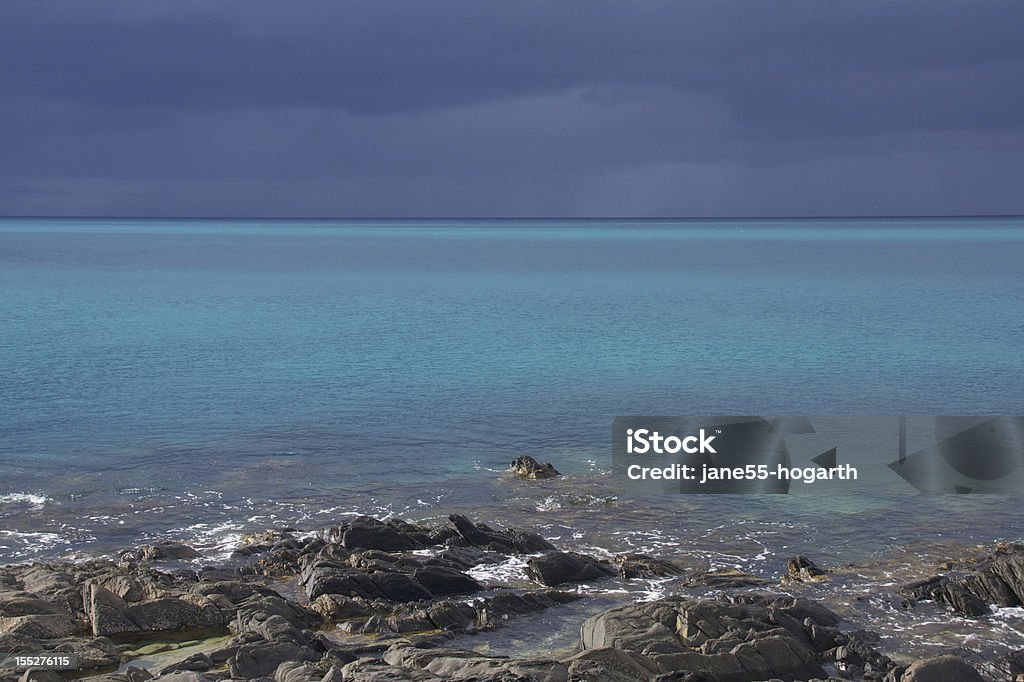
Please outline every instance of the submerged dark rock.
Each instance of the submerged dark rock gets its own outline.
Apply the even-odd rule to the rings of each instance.
[[[688,581],[688,585],[721,588],[743,588],[769,585],[770,581],[761,577],[733,568],[725,568],[698,572],[692,575]]]
[[[546,479],[557,477],[561,474],[550,462],[542,464],[531,456],[527,455],[523,455],[512,462],[510,466],[510,472],[516,477],[529,480]]]
[[[797,555],[786,562],[786,578],[791,581],[796,582],[817,582],[826,579],[827,572],[819,568],[813,561],[802,555]]]
[[[618,569],[620,576],[626,580],[679,576],[685,575],[686,571],[682,566],[672,561],[661,559],[639,554],[623,554],[615,557],[614,562]]]

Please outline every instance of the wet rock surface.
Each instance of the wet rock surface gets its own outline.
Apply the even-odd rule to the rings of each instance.
[[[550,462],[542,464],[532,457],[528,455],[524,455],[513,461],[510,466],[510,473],[519,478],[531,480],[542,479],[548,479],[556,477],[561,474]]]
[[[732,568],[691,572],[677,560],[627,553],[608,560],[561,550],[531,530],[495,528],[456,514],[441,526],[359,517],[309,533],[282,528],[248,536],[228,563],[208,567],[193,549],[177,543],[161,543],[122,553],[116,561],[0,566],[0,652],[74,654],[79,662],[75,672],[0,670],[0,682],[53,682],[70,677],[116,682],[250,680],[265,682],[327,682],[399,680],[669,682],[842,679],[912,682],[947,680],[1012,679],[1024,670],[1024,656],[1018,651],[981,666],[950,655],[898,664],[877,649],[879,641],[812,599],[778,593],[778,583]],[[619,606],[575,621],[579,628],[578,650],[532,658],[509,658],[453,646],[454,638],[487,632],[588,597],[588,584],[668,579],[686,594]],[[959,614],[985,619],[990,604],[1016,606],[1024,603],[1024,547],[1006,544],[981,560],[949,564],[952,570],[902,587],[908,604],[930,599]],[[820,582],[827,573],[799,555],[788,562],[783,583],[803,589]],[[521,577],[516,585],[488,585],[486,568],[518,565]]]
[[[910,665],[903,674],[901,682],[983,682],[982,676],[972,667],[960,658],[950,655],[946,655],[932,658],[919,660]]]
[[[1006,543],[998,546],[994,552],[972,565],[948,574],[934,576],[904,586],[903,593],[913,601],[926,600],[934,601],[963,616],[970,617],[980,617],[990,613],[990,605],[1001,607],[1015,607],[1024,605],[1024,544]]]
[[[819,582],[827,579],[827,572],[819,567],[810,559],[802,555],[797,555],[786,562],[786,574],[783,581],[800,582]]]
[[[617,570],[607,562],[601,561],[575,552],[551,552],[541,556],[532,558],[528,561],[527,570],[529,576],[542,584],[549,586],[555,586],[571,583],[578,583],[606,579],[616,574]]]

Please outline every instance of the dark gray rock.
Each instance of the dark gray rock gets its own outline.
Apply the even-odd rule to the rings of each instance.
[[[482,589],[480,583],[466,574],[454,569],[438,566],[428,566],[415,570],[412,576],[414,580],[437,596],[446,596],[472,593]]]
[[[599,682],[646,682],[660,673],[659,668],[652,658],[630,651],[612,648],[586,650],[566,660],[569,675],[571,679],[585,680]]]
[[[89,682],[147,682],[153,678],[153,675],[146,669],[135,666],[128,666],[124,671],[111,673],[88,677]]]
[[[520,593],[504,592],[482,600],[477,605],[478,619],[481,625],[495,625],[508,618],[532,613],[572,602],[581,598],[579,594],[555,590],[540,591]]]
[[[397,602],[410,602],[430,599],[433,595],[422,585],[406,574],[397,572],[389,573],[377,572],[369,576],[377,592],[375,597]]]
[[[238,581],[242,575],[239,569],[235,567],[221,566],[202,566],[197,573],[198,579],[205,582]]]
[[[126,613],[128,605],[125,601],[105,588],[95,583],[88,583],[85,589],[87,595],[84,600],[86,605],[86,614],[88,618],[94,635],[99,636],[108,636],[140,631],[141,629]]]
[[[249,679],[273,675],[281,664],[286,661],[303,662],[312,662],[320,659],[321,654],[309,647],[300,646],[289,642],[272,642],[262,641],[240,646],[235,654],[228,662],[230,672],[232,677],[239,677]]]
[[[617,648],[643,653],[652,652],[684,652],[686,648],[676,635],[675,628],[678,612],[676,604],[664,604],[663,614],[658,612],[658,605],[651,603],[647,605],[633,604],[615,608],[588,619],[581,625],[581,642],[584,649]]]
[[[310,608],[331,622],[338,622],[369,617],[372,612],[372,605],[363,599],[336,594],[324,594],[310,604]]]
[[[809,599],[798,597],[778,597],[770,600],[770,604],[776,608],[781,610],[802,623],[809,622],[827,626],[834,626],[839,624],[841,620],[839,616],[822,605]],[[746,603],[762,603],[765,598],[756,596]],[[744,599],[743,595],[738,595],[734,598],[739,602]]]
[[[22,590],[58,606],[65,612],[74,613],[84,610],[83,592],[79,582],[68,571],[43,564],[31,566],[19,572],[18,579]]]
[[[48,601],[42,599],[33,594],[21,590],[5,588],[0,590],[0,617],[16,617],[32,615],[49,615],[67,614],[66,610]]]
[[[92,639],[68,638],[49,643],[53,648],[54,653],[66,653],[75,655],[80,669],[87,670],[112,666],[120,663],[121,655],[121,650],[112,640],[106,637],[97,637]]]
[[[120,557],[121,561],[158,561],[191,560],[201,558],[201,554],[193,548],[178,542],[165,541],[151,545],[147,545],[140,548],[123,552]]]
[[[819,661],[830,657],[846,670],[871,668],[880,677],[896,667],[891,660],[874,650],[855,634],[845,635],[833,627],[840,620],[835,614],[809,600],[744,594],[712,599],[670,597],[652,602],[626,605],[587,619],[581,627],[581,643],[585,650],[612,648],[635,653],[653,661],[666,679],[687,679],[687,675],[709,674],[724,682],[746,682],[771,679],[813,679],[826,677]]]
[[[621,577],[627,580],[679,576],[683,575],[687,572],[683,567],[674,562],[639,554],[622,554],[615,557],[614,562]]]
[[[224,581],[200,582],[191,587],[191,591],[195,594],[208,597],[216,595],[222,595],[235,604],[239,603],[255,595],[280,597],[280,594],[269,588],[236,580]]]
[[[754,638],[735,647],[730,653],[739,660],[744,669],[752,680],[760,680],[776,678],[793,679],[808,679],[824,677],[825,673],[812,652],[801,646],[798,641],[783,633]]]
[[[199,672],[189,671],[179,671],[175,672],[171,672],[165,675],[162,674],[151,679],[161,682],[213,682],[214,678]]]
[[[273,676],[275,682],[342,682],[341,665],[326,665],[322,662],[312,663],[304,663],[293,661],[287,661],[280,664]]]
[[[716,588],[743,588],[768,585],[771,581],[737,569],[727,568],[699,572],[692,575],[687,582],[692,586],[700,586]]]
[[[937,576],[932,578],[907,585],[903,589],[904,594],[915,600],[931,600],[949,607],[957,613],[964,616],[975,617],[988,614],[990,610],[987,604],[980,598],[971,592],[960,583],[942,576]]]
[[[313,632],[309,630],[304,630],[296,627],[281,616],[273,615],[254,625],[251,631],[256,633],[266,640],[280,642],[289,642],[303,646],[315,647],[316,640]]]
[[[424,670],[443,679],[457,679],[501,682],[519,680],[531,680],[539,682],[566,682],[568,678],[568,666],[562,662],[538,659],[510,659],[503,657],[484,656],[476,652],[457,649],[439,648],[419,648],[400,643],[394,645],[384,653],[383,658],[389,665],[401,668]]]
[[[662,674],[652,678],[652,682],[721,682],[719,678],[711,672],[703,671],[676,671],[674,672]]]
[[[209,657],[216,665],[220,665],[226,662],[235,656],[241,646],[264,641],[262,636],[253,632],[246,632],[232,638],[228,643],[208,653]]]
[[[475,524],[464,516],[455,514],[448,517],[457,532],[457,538],[471,546],[495,552],[522,554],[529,554],[556,549],[556,548],[537,534],[525,531],[510,529],[499,531],[482,524]]]
[[[199,606],[190,602],[174,598],[165,598],[132,604],[127,607],[124,612],[127,617],[137,625],[139,630],[150,632],[173,631],[199,626],[201,610]],[[218,621],[217,625],[223,624]]]
[[[542,556],[531,558],[527,563],[527,573],[534,580],[548,586],[556,586],[568,583],[576,583],[603,579],[616,575],[616,570],[606,562],[602,562],[582,554],[565,552],[551,552]]]
[[[901,682],[983,682],[981,675],[970,665],[958,657],[949,655],[915,661],[906,669]]]
[[[29,615],[6,617],[0,617],[0,636],[11,635],[34,639],[55,639],[68,636],[79,632],[84,628],[69,616],[61,613],[55,614]]]
[[[481,550],[474,547],[452,547],[442,551],[433,559],[428,559],[428,564],[435,562],[439,565],[443,565],[458,570],[466,570],[480,565],[500,563],[506,559],[506,555],[500,553]]]
[[[88,583],[85,589],[88,594],[86,614],[93,632],[96,636],[107,636],[124,635],[128,633],[174,631],[189,628],[223,628],[224,620],[220,610],[214,602],[197,596],[190,599],[164,598],[132,603],[128,603],[105,588],[95,583]]]
[[[1024,675],[1024,649],[1018,649],[999,658],[990,665],[990,670],[986,671],[987,675],[996,679],[1002,679],[1017,680],[1018,677]]]
[[[397,602],[409,602],[429,599],[434,595],[411,577],[403,573],[395,571],[379,571],[368,573],[332,562],[325,562],[316,565],[303,572],[302,580],[306,593],[312,601],[323,595],[339,595],[369,599],[384,599]]]
[[[341,671],[344,682],[438,682],[440,678],[424,670],[417,670],[390,665],[375,659],[361,659],[344,666]]]
[[[493,533],[487,532],[462,515],[453,514],[448,517],[461,538],[470,545],[476,547],[484,547],[496,541],[500,541],[503,539],[493,537]]]
[[[531,480],[555,478],[561,474],[550,462],[542,464],[532,457],[528,455],[524,455],[513,461],[510,466],[510,472],[518,478]]]
[[[464,631],[477,621],[477,610],[472,606],[445,600],[433,604],[425,610],[425,615],[436,629],[450,631]]]
[[[802,555],[797,555],[787,561],[786,568],[786,576],[790,581],[797,582],[818,582],[826,578],[826,572],[818,567],[813,561]]]
[[[147,587],[143,582],[131,576],[122,574],[117,574],[98,579],[97,583],[123,599],[127,602],[135,602],[142,601],[147,598],[148,594]]]
[[[341,544],[347,549],[373,549],[387,551],[399,551],[417,549],[422,545],[408,535],[400,532],[391,526],[370,517],[362,516],[354,519],[350,522],[341,537]]]
[[[19,682],[64,682],[64,678],[55,671],[38,669],[29,669],[24,672],[19,679]]]
[[[913,600],[928,599],[944,605],[959,614],[969,617],[980,617],[989,613],[989,604],[1005,607],[1024,605],[1024,545],[1002,542],[990,556],[973,564],[970,572],[960,575],[939,575],[904,586],[903,593]]]
[[[423,563],[418,559],[397,553],[390,553],[378,550],[357,550],[350,555],[346,562],[350,566],[369,573],[378,570],[394,571],[403,568],[415,568],[422,567]]]
[[[214,667],[214,662],[206,654],[199,652],[183,660],[165,667],[158,672],[162,676],[170,673],[191,671],[194,672],[205,672]]]
[[[254,632],[260,625],[275,616],[293,628],[300,630],[313,630],[324,625],[324,616],[311,609],[288,600],[278,594],[264,595],[258,595],[254,594],[240,603],[238,609],[238,613],[228,628],[234,633]]]

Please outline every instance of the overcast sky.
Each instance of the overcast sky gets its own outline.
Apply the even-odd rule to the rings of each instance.
[[[409,1],[151,0],[140,2],[6,0],[0,12],[0,215],[470,217],[1023,214],[1024,206],[1024,1],[781,1],[419,0]]]

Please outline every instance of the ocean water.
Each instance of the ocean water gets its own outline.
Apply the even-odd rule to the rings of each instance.
[[[174,522],[206,523],[202,505],[250,503],[254,511],[316,499],[306,512],[371,502],[383,510],[431,509],[442,492],[460,505],[476,502],[463,483],[483,486],[516,455],[529,452],[579,476],[608,469],[611,417],[622,414],[1024,414],[1024,224],[1021,220],[618,222],[299,223],[216,221],[62,221],[9,219],[0,221],[0,494],[7,505],[35,506],[42,499],[111,508],[155,497],[175,501]]]
[[[226,555],[244,532],[282,524],[311,529],[360,512],[430,521],[461,510],[491,523],[535,526],[564,546],[605,554],[636,549],[772,574],[797,551],[823,562],[889,562],[879,576],[966,545],[1021,538],[1024,521],[1020,499],[1003,497],[801,499],[715,496],[638,499],[622,495],[609,477],[611,419],[621,414],[1024,414],[1024,219],[728,221],[272,222],[0,219],[0,561],[92,556],[161,537],[192,541],[212,558]],[[524,452],[557,464],[565,478],[526,485],[501,476],[509,461]]]

